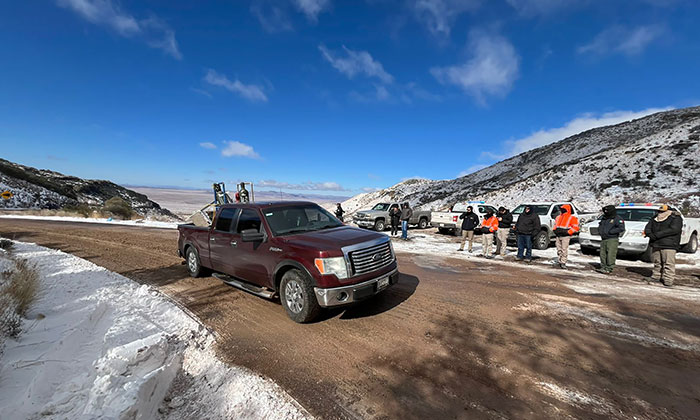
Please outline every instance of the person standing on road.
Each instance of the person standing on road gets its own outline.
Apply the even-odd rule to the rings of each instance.
[[[625,226],[624,221],[621,217],[617,215],[615,206],[608,205],[602,208],[603,216],[599,223],[598,227],[601,238],[600,257],[601,265],[598,271],[605,274],[611,274],[615,266],[617,253],[619,242],[619,238],[625,231]]]
[[[474,235],[474,231],[479,224],[479,218],[473,211],[473,206],[468,206],[465,212],[461,214],[459,218],[463,220],[461,228],[462,232],[462,240],[461,245],[458,251],[463,251],[465,244],[467,240],[469,241],[468,252],[471,253],[472,249]]]
[[[401,212],[402,230],[402,239],[408,240],[408,225],[409,221],[412,216],[413,212],[410,207],[408,202],[403,203],[403,208]]]
[[[557,216],[553,227],[556,238],[556,244],[558,259],[558,264],[560,268],[565,269],[568,257],[568,249],[571,237],[580,230],[578,218],[573,215],[572,207],[568,204],[561,205],[561,213]]]
[[[491,210],[488,210],[483,220],[481,229],[482,233],[482,241],[483,255],[487,258],[493,258],[491,255],[491,251],[493,243],[493,239],[494,233],[498,231],[498,220]]]
[[[249,193],[245,187],[245,183],[241,181],[240,186],[240,188],[238,192],[240,202],[243,203],[248,203],[249,201]]]
[[[505,257],[506,253],[506,248],[508,235],[512,225],[513,217],[509,210],[504,207],[500,207],[498,211],[498,230],[496,234],[496,240],[497,244],[496,251],[496,255],[501,255],[499,256]]]
[[[335,211],[335,216],[342,222],[344,222],[343,217],[343,216],[345,212],[342,207],[341,204],[342,203],[337,203],[337,207]]]
[[[662,205],[659,209],[657,215],[648,222],[644,230],[644,235],[649,238],[649,245],[652,249],[652,253],[653,269],[652,278],[658,279],[662,282],[664,286],[672,287],[675,279],[675,258],[677,250],[680,248],[680,242],[683,223],[682,219],[677,213],[673,211],[666,205]]]
[[[399,225],[400,223],[402,210],[398,206],[394,206],[389,211],[391,227],[391,236],[394,236],[398,234]]]
[[[532,260],[532,255],[533,237],[538,234],[541,228],[541,224],[539,216],[532,212],[532,208],[530,206],[526,206],[523,213],[519,216],[514,229],[516,234],[518,251],[516,258],[517,261],[522,261],[524,257],[529,264]]]

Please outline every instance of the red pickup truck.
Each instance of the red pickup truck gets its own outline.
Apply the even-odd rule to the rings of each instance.
[[[226,283],[266,298],[278,296],[291,320],[302,323],[312,321],[323,308],[350,304],[371,297],[398,282],[397,262],[390,239],[385,235],[345,225],[327,211],[316,204],[308,202],[271,202],[224,205],[220,207],[210,227],[198,227],[191,224],[179,225],[178,254],[185,259],[190,275],[196,277],[207,275],[211,272]]]

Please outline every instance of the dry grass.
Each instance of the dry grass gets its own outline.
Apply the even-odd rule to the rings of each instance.
[[[3,337],[16,337],[21,331],[21,321],[29,309],[36,300],[39,292],[39,275],[35,266],[29,263],[25,259],[13,257],[6,252],[0,258],[4,258],[12,262],[11,268],[0,273],[0,342]]]

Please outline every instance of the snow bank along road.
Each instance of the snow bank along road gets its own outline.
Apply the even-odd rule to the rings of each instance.
[[[0,220],[0,234],[69,252],[145,284],[154,285],[187,307],[217,334],[217,355],[229,364],[245,366],[274,380],[313,414],[321,418],[635,418],[696,418],[700,408],[700,292],[694,285],[700,278],[700,271],[689,261],[683,275],[684,286],[668,289],[639,280],[646,268],[633,263],[620,272],[628,278],[598,276],[583,266],[572,272],[548,270],[541,264],[529,268],[506,262],[495,263],[475,258],[456,257],[426,245],[456,239],[422,233],[411,243],[396,242],[401,270],[400,284],[366,305],[327,314],[326,319],[311,325],[298,325],[289,320],[278,303],[263,300],[224,285],[212,278],[190,279],[176,254],[176,232],[170,230],[23,220]],[[422,254],[415,247],[424,240],[429,253]]]

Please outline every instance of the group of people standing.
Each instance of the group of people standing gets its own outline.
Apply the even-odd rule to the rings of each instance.
[[[478,215],[475,214],[472,206],[468,206],[465,212],[460,215],[462,222],[462,240],[461,245],[458,251],[464,251],[464,248],[468,241],[468,252],[472,252],[475,231],[481,233],[483,254],[487,258],[494,258],[491,252],[495,234],[496,240],[496,249],[495,254],[505,256],[508,234],[512,225],[513,217],[511,213],[505,207],[499,207],[498,214],[494,214],[489,208],[486,213],[482,221],[480,221]]]
[[[402,233],[401,238],[404,240],[408,240],[408,225],[409,221],[413,214],[413,211],[410,206],[408,202],[404,202],[406,203],[401,204],[401,208],[397,207],[392,207],[389,212],[391,225],[391,236],[395,236],[398,234],[399,224],[401,225],[401,229]]]

